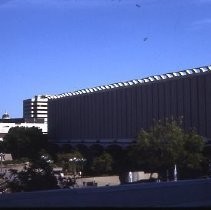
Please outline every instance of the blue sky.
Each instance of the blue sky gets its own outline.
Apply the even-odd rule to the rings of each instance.
[[[117,82],[143,78],[149,76],[203,66],[211,64],[211,0],[0,0],[0,64],[1,82],[0,95],[1,99],[0,106],[0,115],[7,111],[11,117],[22,117],[23,100],[39,94],[58,94]]]

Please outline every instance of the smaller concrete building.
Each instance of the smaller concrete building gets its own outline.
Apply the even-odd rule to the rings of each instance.
[[[10,118],[9,114],[6,112],[2,115],[2,119],[0,119],[0,141],[3,141],[3,137],[7,134],[10,128],[15,127],[37,127],[42,130],[43,134],[47,134],[47,121],[46,123],[44,119],[33,119],[15,118]]]

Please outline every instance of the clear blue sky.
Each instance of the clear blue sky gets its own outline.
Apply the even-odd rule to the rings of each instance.
[[[124,81],[143,78],[149,76],[192,68],[211,64],[211,0],[0,0],[0,71],[1,75],[0,102],[0,116],[6,111],[13,117],[22,117],[22,107],[23,100],[39,94],[58,94],[66,92]]]

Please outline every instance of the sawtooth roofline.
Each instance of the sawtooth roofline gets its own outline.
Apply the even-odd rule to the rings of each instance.
[[[77,95],[86,94],[94,92],[106,90],[116,88],[122,87],[135,85],[145,83],[156,81],[164,80],[176,77],[182,77],[193,74],[197,74],[206,72],[211,71],[211,65],[206,66],[200,67],[174,72],[157,75],[146,77],[142,79],[138,79],[130,80],[125,82],[121,82],[113,83],[108,85],[104,85],[98,86],[91,88],[87,88],[79,90],[72,92],[68,92],[56,95],[52,95],[47,97],[48,99],[52,100],[60,98],[73,96]]]

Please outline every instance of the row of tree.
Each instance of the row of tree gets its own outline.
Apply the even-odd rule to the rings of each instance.
[[[203,175],[207,175],[209,171],[208,162],[209,164],[209,148],[205,146],[204,140],[193,130],[186,132],[182,129],[182,121],[166,120],[156,122],[148,131],[144,130],[141,130],[137,137],[137,142],[132,145],[125,148],[118,145],[110,145],[105,148],[99,144],[95,144],[88,147],[84,144],[80,144],[74,147],[67,145],[60,147],[47,141],[47,136],[42,134],[41,130],[35,127],[30,128],[20,127],[11,128],[0,145],[1,151],[7,153],[12,153],[13,158],[16,159],[26,158],[32,163],[31,167],[24,172],[20,177],[24,178],[28,174],[32,177],[36,175],[35,171],[39,171],[39,163],[41,168],[43,167],[41,157],[48,157],[49,162],[45,161],[52,169],[53,163],[57,166],[62,166],[65,172],[70,172],[74,170],[75,165],[69,160],[75,157],[76,158],[86,160],[83,164],[83,168],[84,176],[121,174],[127,171],[133,171],[158,172],[161,179],[165,180],[168,173],[172,171],[175,164],[177,165],[179,178],[181,179],[190,178],[195,178]],[[48,171],[44,174],[51,174],[47,166]],[[43,176],[41,172],[38,176]]]

